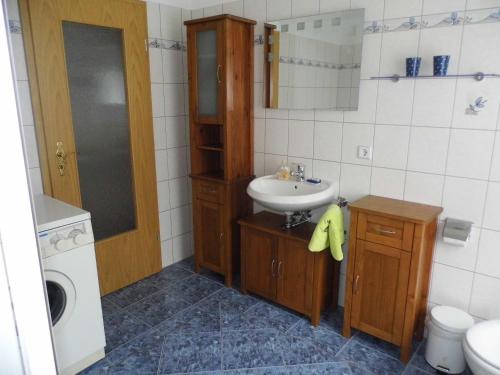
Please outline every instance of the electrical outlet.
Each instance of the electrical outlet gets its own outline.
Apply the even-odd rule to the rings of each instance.
[[[358,148],[358,158],[361,159],[371,160],[372,158],[372,147],[359,145]]]

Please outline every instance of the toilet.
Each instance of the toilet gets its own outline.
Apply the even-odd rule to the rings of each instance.
[[[462,343],[466,361],[474,375],[500,375],[500,320],[492,320],[479,323],[470,328],[465,335]]]

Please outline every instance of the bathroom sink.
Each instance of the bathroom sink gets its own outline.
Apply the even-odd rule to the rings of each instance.
[[[254,179],[247,188],[248,195],[264,207],[274,210],[289,213],[299,211],[310,210],[332,202],[336,199],[336,185],[329,181],[322,180],[320,184],[313,184],[306,181],[300,182],[293,180],[278,180],[274,175],[270,175]]]

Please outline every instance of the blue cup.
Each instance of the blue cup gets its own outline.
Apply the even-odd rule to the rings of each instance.
[[[406,58],[406,76],[409,77],[414,77],[418,76],[421,63],[421,58],[419,57],[409,57],[411,58]]]
[[[434,76],[446,76],[450,59],[450,55],[442,55],[438,56],[434,56],[433,61],[433,70]]]

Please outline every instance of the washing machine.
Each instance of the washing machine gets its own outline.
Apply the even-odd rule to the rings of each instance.
[[[56,358],[60,374],[66,375],[75,374],[104,357],[105,339],[93,235],[89,212],[44,195],[39,195],[34,198],[39,244],[42,260],[49,303]]]

